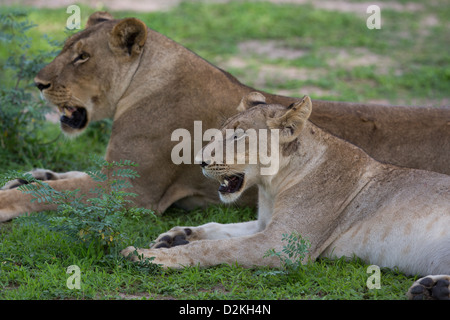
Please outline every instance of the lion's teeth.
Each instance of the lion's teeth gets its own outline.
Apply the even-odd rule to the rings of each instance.
[[[74,107],[67,106],[63,108],[64,113],[67,117],[71,117],[73,112],[76,110]]]

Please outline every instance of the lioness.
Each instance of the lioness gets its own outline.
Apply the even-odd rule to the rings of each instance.
[[[406,274],[435,275],[450,273],[450,176],[428,171],[402,168],[377,162],[361,149],[321,129],[308,120],[312,111],[312,103],[308,96],[288,107],[277,104],[267,104],[264,96],[259,93],[252,93],[243,98],[238,108],[242,112],[228,119],[221,130],[222,139],[216,137],[197,155],[206,176],[220,182],[219,195],[224,202],[235,202],[250,186],[257,185],[259,190],[258,209],[258,220],[234,224],[209,223],[198,227],[176,227],[158,237],[152,249],[138,249],[138,253],[148,257],[155,257],[155,262],[170,268],[191,265],[210,266],[223,263],[231,264],[237,262],[243,266],[263,265],[276,266],[280,264],[276,257],[264,258],[264,253],[273,248],[280,252],[282,248],[282,234],[291,234],[294,230],[310,241],[309,258],[326,257],[357,256],[370,263],[383,267],[398,268]],[[450,276],[436,276],[419,280],[408,294],[417,298],[429,297],[442,299],[450,297],[448,291]],[[279,138],[258,139],[258,148],[278,152],[278,167],[270,174],[262,174],[262,169],[269,167],[261,163],[263,154],[257,153],[257,161],[251,165],[250,131],[262,136],[261,130],[279,132]],[[231,141],[231,145],[241,140],[246,148],[238,148],[229,158],[217,150],[228,150],[225,145]],[[122,251],[125,256],[136,249],[130,247]]]
[[[218,127],[218,119],[231,117],[237,111],[230,106],[238,104],[242,96],[255,90],[242,84],[229,74],[212,65],[187,49],[157,32],[148,28],[142,21],[134,18],[115,20],[107,12],[96,12],[89,17],[86,29],[68,38],[58,56],[37,74],[35,82],[43,97],[61,111],[61,129],[68,135],[78,135],[93,121],[109,117],[114,119],[111,136],[106,152],[106,161],[130,160],[139,164],[138,171],[141,177],[133,182],[133,192],[139,195],[136,199],[136,205],[164,212],[170,205],[175,204],[187,209],[202,205],[220,202],[215,190],[215,182],[202,179],[200,169],[194,164],[175,165],[171,159],[171,151],[178,141],[171,141],[171,135],[176,129],[185,128],[192,134],[195,120],[201,120],[204,130]],[[379,160],[401,165],[443,172],[450,170],[447,153],[450,147],[450,128],[447,124],[450,114],[450,108],[399,107],[323,101],[315,101],[315,109],[310,119],[321,127],[358,145]],[[33,212],[51,208],[39,202],[30,203],[30,197],[16,190],[0,191],[0,221],[5,221],[25,212]],[[94,184],[89,176],[78,173],[60,175],[52,173],[51,177],[65,177],[48,183],[56,189],[81,189],[81,193],[87,194]],[[266,94],[267,102],[288,105],[299,99]],[[245,203],[255,204],[255,197],[251,194]],[[5,188],[19,185],[21,181],[14,181]]]

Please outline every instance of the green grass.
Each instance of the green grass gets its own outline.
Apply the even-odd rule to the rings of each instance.
[[[263,67],[278,67],[282,76],[274,77],[268,75],[259,88],[272,92],[285,92],[297,96],[309,93],[313,98],[354,101],[381,101],[389,103],[409,103],[439,105],[449,100],[450,85],[449,30],[450,8],[439,1],[431,3],[420,2],[424,10],[407,12],[382,10],[382,30],[368,30],[365,25],[365,15],[313,9],[311,6],[298,6],[289,4],[251,3],[237,1],[223,4],[184,3],[167,12],[140,13],[132,12],[116,12],[115,17],[135,16],[146,22],[149,26],[181,43],[213,63],[226,66],[230,59],[240,57],[246,68],[227,68],[246,84],[255,85]],[[177,271],[173,270],[160,271],[130,263],[120,258],[117,251],[129,245],[145,247],[159,234],[177,225],[197,225],[212,221],[228,223],[255,219],[255,212],[249,209],[228,209],[222,206],[213,206],[207,210],[197,210],[188,213],[172,209],[159,218],[147,217],[140,221],[124,220],[121,228],[129,238],[110,254],[67,239],[61,232],[53,232],[22,218],[0,225],[0,299],[218,299],[404,299],[407,289],[415,279],[392,270],[382,270],[381,289],[368,289],[366,285],[368,265],[357,259],[348,261],[321,259],[289,274],[272,274],[273,269],[265,268],[244,269],[238,266],[225,265],[204,269],[192,267]],[[17,161],[8,163],[1,162],[2,170],[44,167],[58,171],[88,169],[91,165],[86,156],[86,147],[90,153],[103,155],[109,135],[109,124],[99,123],[77,139],[71,140],[60,137],[57,125],[48,124],[41,133],[44,140],[50,142],[49,147],[52,157],[44,154],[33,159],[17,157]],[[29,13],[29,19],[39,26],[29,32],[33,39],[32,51],[49,50],[50,46],[43,40],[43,34],[49,34],[52,39],[61,41],[67,36],[64,30],[67,16],[64,9],[26,9]],[[255,39],[263,45],[271,41],[278,41],[280,47],[304,52],[302,56],[294,59],[280,58],[273,59],[265,55],[239,51],[240,43]],[[68,290],[66,268],[74,263],[81,268],[81,290]],[[356,48],[374,56],[373,62],[354,65],[348,62],[357,59]],[[288,69],[299,70],[311,76],[288,78],[282,71]],[[8,48],[2,47],[0,51],[0,67],[8,57]],[[333,63],[339,53],[348,54],[349,60],[342,63]],[[94,10],[82,6],[82,18],[84,22]],[[424,25],[422,18],[432,16],[437,22],[431,26]],[[0,81],[1,85],[8,85],[7,74],[1,74]],[[0,7],[0,11],[7,12],[10,7]],[[306,93],[302,88],[311,88]]]
[[[367,289],[366,282],[369,276],[366,272],[368,265],[356,259],[350,261],[321,259],[289,274],[271,274],[272,269],[266,268],[245,269],[235,265],[225,265],[204,269],[196,267],[189,267],[182,270],[156,270],[149,268],[139,268],[134,264],[123,259],[115,252],[107,255],[81,243],[74,243],[67,239],[63,233],[49,231],[20,218],[9,223],[3,224],[1,232],[2,240],[0,250],[0,299],[125,299],[129,298],[162,299],[172,298],[177,299],[402,299],[413,278],[408,278],[394,271],[382,269],[381,282],[381,289]],[[125,221],[123,226],[130,238],[124,245],[147,246],[149,239],[153,239],[160,233],[176,225],[196,225],[205,221],[233,222],[251,219],[253,215],[252,210],[238,210],[217,206],[205,211],[197,211],[187,214],[174,210],[157,219],[150,217],[146,218],[138,224]],[[81,290],[67,288],[66,283],[70,275],[66,274],[67,267],[75,264],[81,268]]]

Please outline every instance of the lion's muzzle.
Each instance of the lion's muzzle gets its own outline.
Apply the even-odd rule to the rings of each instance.
[[[81,129],[85,127],[87,123],[87,112],[85,108],[81,107],[78,107],[67,106],[63,107],[64,114],[60,117],[60,121],[63,127],[64,126],[68,126],[74,129]]]

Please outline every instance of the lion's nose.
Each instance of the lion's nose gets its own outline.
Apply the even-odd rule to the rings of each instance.
[[[210,164],[210,161],[206,160],[204,160],[203,155],[203,149],[196,154],[196,155],[194,159],[196,164],[201,164],[199,165],[203,168]]]
[[[34,80],[34,82],[37,88],[41,91],[45,90],[46,89],[50,88],[51,84],[50,82],[43,80],[40,79],[36,77]]]
[[[208,164],[209,166],[209,164],[203,161],[200,165],[202,168],[206,167]]]

